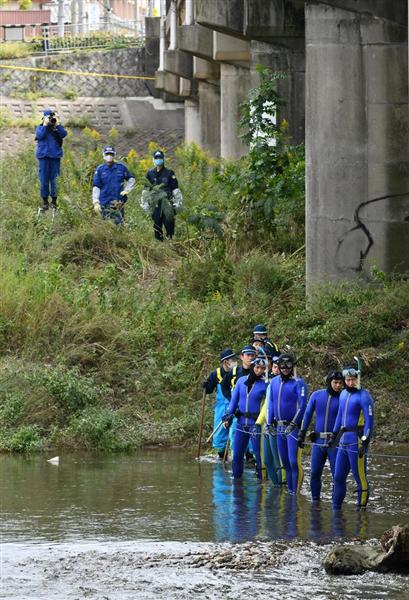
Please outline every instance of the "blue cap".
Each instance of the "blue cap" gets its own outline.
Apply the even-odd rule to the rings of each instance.
[[[220,360],[221,362],[230,358],[232,358],[236,356],[236,353],[230,348],[226,348],[228,349],[224,349],[220,354]]]
[[[252,354],[256,355],[257,353],[257,351],[255,347],[251,345],[246,345],[242,348],[241,353],[242,354],[246,353],[248,354]]]
[[[164,153],[160,150],[156,150],[153,155],[154,158],[161,158],[163,159],[164,157]]]
[[[108,145],[103,148],[103,155],[111,154],[114,156],[116,155],[116,151],[114,146]]]
[[[267,328],[265,325],[259,324],[255,326],[253,330],[253,334],[256,334],[267,335]]]
[[[50,116],[56,113],[55,112],[53,109],[49,108],[48,108],[43,111],[43,116]]]

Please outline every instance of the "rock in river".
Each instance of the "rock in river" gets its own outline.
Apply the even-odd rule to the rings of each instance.
[[[381,537],[379,545],[375,546],[369,545],[341,545],[333,547],[323,561],[324,567],[327,573],[338,575],[355,575],[360,574],[368,570],[384,572],[391,571],[405,574],[409,573],[409,525],[396,525],[384,533]]]

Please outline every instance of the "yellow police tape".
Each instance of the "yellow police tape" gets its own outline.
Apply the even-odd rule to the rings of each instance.
[[[17,70],[23,70],[41,72],[56,73],[72,75],[85,76],[98,77],[117,78],[134,79],[151,80],[155,80],[155,77],[147,76],[121,75],[123,74],[96,73],[94,72],[84,72],[67,70],[53,69],[42,68],[21,66],[11,65],[0,65],[0,68],[4,69]]]

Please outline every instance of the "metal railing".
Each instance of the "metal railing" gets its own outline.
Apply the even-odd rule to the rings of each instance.
[[[133,21],[105,20],[101,20],[100,22],[91,24],[64,24],[64,35],[61,36],[61,31],[58,25],[47,25],[43,26],[42,35],[43,50],[46,54],[50,53],[67,51],[71,50],[101,48],[111,47],[114,45],[123,45],[136,46],[143,45],[143,33],[140,29],[140,24]]]

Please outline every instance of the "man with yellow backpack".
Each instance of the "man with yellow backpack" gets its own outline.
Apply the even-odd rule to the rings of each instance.
[[[209,374],[208,378],[203,383],[203,387],[207,394],[212,394],[216,389],[216,395],[214,405],[214,423],[213,428],[215,432],[213,439],[213,446],[216,450],[220,459],[224,458],[229,432],[223,427],[217,428],[221,421],[222,416],[226,413],[230,399],[224,395],[221,385],[223,380],[227,373],[237,365],[236,358],[236,354],[231,348],[227,348],[220,353],[220,359],[221,365]]]

